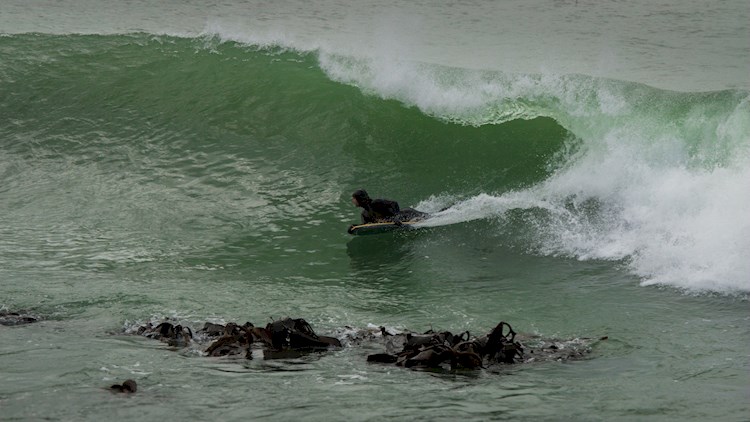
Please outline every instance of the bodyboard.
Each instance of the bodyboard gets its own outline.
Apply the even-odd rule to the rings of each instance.
[[[372,223],[363,224],[351,226],[348,231],[351,235],[367,235],[380,234],[393,231],[401,231],[417,229],[413,225],[424,220],[417,220],[413,221],[405,221],[399,226],[392,222]]]

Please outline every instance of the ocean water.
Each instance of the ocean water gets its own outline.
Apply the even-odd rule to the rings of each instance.
[[[750,418],[750,60],[750,9],[745,2],[588,1],[460,2],[274,2],[10,1],[0,3],[0,310],[31,312],[42,320],[33,324],[0,328],[0,420],[99,420],[112,417],[145,420],[712,420],[740,421]],[[342,336],[344,330],[383,326],[400,329],[487,332],[503,319],[521,333],[563,340],[603,337],[582,360],[520,364],[501,371],[427,372],[365,363],[378,345],[347,345],[339,350],[287,360],[207,358],[195,348],[179,349],[130,333],[138,324],[168,318],[198,329],[204,322],[251,321],[257,325],[286,316],[306,318],[319,333]],[[351,237],[345,229],[360,218],[348,198],[358,188],[434,214],[417,232]],[[136,395],[117,396],[104,389],[129,377],[139,382]]]

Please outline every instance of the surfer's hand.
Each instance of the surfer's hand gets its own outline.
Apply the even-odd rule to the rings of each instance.
[[[354,227],[355,227],[354,225],[350,225],[347,231],[350,235],[352,232]]]

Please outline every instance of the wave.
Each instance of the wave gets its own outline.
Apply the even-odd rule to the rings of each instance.
[[[441,119],[466,125],[495,125],[519,118],[552,117],[575,137],[569,149],[562,151],[552,164],[555,169],[546,180],[525,190],[473,196],[438,214],[428,225],[438,225],[491,217],[503,217],[512,209],[543,209],[547,213],[534,221],[536,250],[544,254],[573,256],[579,259],[625,260],[630,269],[643,279],[642,285],[663,284],[697,291],[750,291],[750,228],[750,190],[746,189],[750,174],[750,98],[745,90],[687,94],[665,91],[638,84],[572,75],[514,75],[438,67],[417,63],[350,58],[321,53],[321,66],[333,80],[351,84],[385,99],[396,99]]]
[[[553,152],[534,165],[546,167],[541,177],[497,185],[478,193],[458,182],[439,195],[417,205],[433,212],[454,201],[453,207],[436,213],[429,226],[483,219],[508,220],[516,210],[528,212],[523,221],[534,252],[549,255],[623,261],[644,285],[661,284],[695,291],[750,292],[750,219],[746,218],[750,209],[750,96],[746,90],[688,93],[661,90],[640,84],[579,75],[519,74],[446,67],[395,57],[334,52],[317,45],[302,46],[279,38],[255,39],[210,32],[194,39],[140,34],[101,36],[48,36],[29,34],[0,37],[0,51],[12,59],[0,64],[0,90],[7,94],[0,108],[19,123],[25,118],[16,110],[44,89],[57,95],[43,111],[50,113],[50,120],[63,116],[67,106],[100,110],[103,100],[128,111],[123,119],[163,117],[176,133],[185,125],[240,135],[266,130],[248,123],[270,107],[285,109],[275,127],[300,126],[310,119],[334,146],[342,120],[362,120],[364,109],[399,107],[398,139],[407,139],[410,123],[425,128],[438,121],[442,126],[430,129],[432,143],[450,142],[438,133],[447,126],[470,129],[481,127],[502,127],[490,148],[510,152],[510,124],[549,118],[566,131],[562,137],[544,131]],[[488,164],[463,178],[489,178],[504,169]],[[364,94],[362,109],[341,106],[341,102],[355,102],[356,90]],[[4,137],[19,131],[8,126],[2,130]],[[394,124],[383,116],[382,125]],[[253,117],[241,114],[251,108]]]

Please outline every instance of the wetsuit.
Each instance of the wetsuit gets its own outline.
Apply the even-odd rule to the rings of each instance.
[[[381,199],[375,199],[367,206],[363,210],[361,214],[363,224],[381,222],[394,222],[399,224],[403,221],[407,221],[418,220],[426,218],[429,214],[410,208],[401,209],[396,201]]]
[[[430,214],[420,211],[416,210],[412,208],[405,208],[400,210],[398,214],[398,219],[402,221],[408,221],[421,220],[427,218]]]
[[[400,212],[398,202],[384,199],[376,199],[371,201],[367,204],[363,204],[363,209],[361,215],[363,224],[379,222],[393,221],[399,218],[398,217]]]

